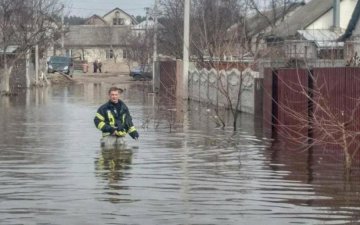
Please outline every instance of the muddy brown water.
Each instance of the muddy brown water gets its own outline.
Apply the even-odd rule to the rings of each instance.
[[[148,88],[138,83],[125,85],[126,91],[122,97],[130,109],[134,122],[140,133],[140,138],[137,142],[127,137],[127,147],[121,150],[101,150],[99,143],[100,134],[93,125],[93,118],[98,106],[105,101],[108,85],[91,83],[66,87],[51,87],[24,92],[15,97],[0,99],[0,224],[157,224],[360,224],[360,186],[359,171],[355,168],[351,181],[344,181],[341,161],[333,157],[324,157],[323,153],[290,150],[278,147],[271,147],[271,141],[261,136],[261,123],[248,115],[241,115],[238,132],[233,134],[230,129],[221,130],[215,127],[211,110],[197,103],[190,103],[188,109],[184,109],[183,101],[171,105],[166,95],[159,99],[148,93]]]

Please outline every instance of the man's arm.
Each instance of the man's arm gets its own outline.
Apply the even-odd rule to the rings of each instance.
[[[127,107],[126,110],[126,117],[125,122],[127,129],[127,131],[132,138],[134,139],[138,139],[139,137],[139,132],[138,134],[137,130],[133,124],[132,119],[132,118],[128,109]]]
[[[100,107],[97,112],[95,117],[94,118],[94,123],[96,127],[104,133],[108,133],[113,134],[115,130],[115,128],[111,127],[105,120],[105,115],[102,111]]]

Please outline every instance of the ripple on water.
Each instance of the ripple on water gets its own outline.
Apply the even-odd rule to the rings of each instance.
[[[359,180],[344,182],[340,162],[320,159],[316,153],[312,155],[307,152],[296,152],[285,149],[271,148],[268,140],[253,134],[258,133],[248,128],[252,123],[246,115],[242,124],[247,127],[235,134],[228,130],[214,129],[211,124],[203,124],[207,114],[198,120],[200,111],[190,111],[184,127],[176,127],[170,133],[166,121],[155,127],[149,123],[146,129],[139,128],[141,139],[136,142],[127,137],[128,148],[106,151],[99,148],[99,133],[93,128],[92,119],[97,107],[90,102],[84,102],[84,87],[70,89],[58,89],[54,92],[48,92],[48,101],[38,105],[20,105],[2,107],[0,111],[0,181],[0,224],[265,224],[356,224],[360,218]],[[151,115],[152,109],[146,101],[142,102],[141,93],[134,91],[126,100],[133,115],[135,124]],[[94,87],[88,84],[87,91]],[[355,170],[353,174],[358,175],[359,171]],[[167,115],[161,115],[163,120]]]

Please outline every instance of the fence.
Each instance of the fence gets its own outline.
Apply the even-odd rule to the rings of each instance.
[[[354,141],[354,149],[358,147],[360,142],[360,136],[358,132],[360,129],[360,68],[340,67],[338,68],[315,68],[310,70],[304,69],[265,69],[264,76],[264,100],[263,105],[264,109],[263,113],[264,129],[267,134],[275,138],[290,137],[294,140],[297,139],[301,144],[310,141],[322,140],[322,148],[329,150],[338,150],[342,144],[344,134],[341,126],[349,137],[349,141]]]
[[[222,70],[219,71],[214,69],[209,70],[205,69],[197,70],[199,69],[192,69],[189,73],[189,99],[208,104],[217,105],[223,107],[230,108],[230,106],[236,107],[239,91],[241,92],[240,99],[240,107],[237,109],[243,112],[254,114],[261,105],[262,94],[261,81],[259,78],[259,73],[248,68],[242,71],[234,69],[228,71]]]

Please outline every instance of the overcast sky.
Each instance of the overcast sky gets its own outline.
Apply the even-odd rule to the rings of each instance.
[[[155,0],[61,0],[65,3],[66,10],[70,15],[74,15],[84,17],[88,17],[94,14],[98,14],[99,16],[103,16],[103,15],[116,7],[118,7],[126,12],[131,15],[135,16],[140,15],[145,16],[145,7],[153,7]]]
[[[145,16],[145,7],[153,7],[155,0],[61,0],[65,5],[67,13],[71,15],[75,15],[83,17],[89,17],[94,14],[98,14],[99,16],[103,16],[103,15],[116,7],[118,7],[131,15],[136,16],[138,15]],[[266,3],[270,0],[256,0],[259,2],[264,2]],[[306,0],[307,2],[311,0]]]

